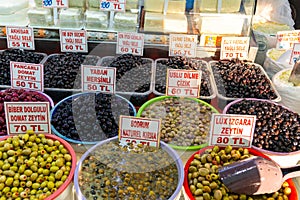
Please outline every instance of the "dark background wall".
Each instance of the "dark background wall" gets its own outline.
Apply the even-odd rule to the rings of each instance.
[[[300,0],[289,0],[292,11],[292,16],[295,22],[295,29],[300,29]]]

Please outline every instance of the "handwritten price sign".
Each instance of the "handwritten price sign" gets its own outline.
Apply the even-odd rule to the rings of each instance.
[[[44,8],[68,8],[68,0],[42,0],[42,4]]]
[[[177,56],[192,57],[196,57],[197,38],[197,35],[193,35],[175,34],[170,34],[169,57],[170,56]]]
[[[281,31],[277,32],[277,43],[276,48],[283,49],[292,49],[295,42],[296,43],[300,43],[300,30],[295,30],[293,31]]]
[[[220,60],[221,59],[231,59],[233,58],[246,59],[248,58],[249,44],[250,38],[248,37],[222,37],[221,50]]]
[[[107,11],[112,11],[125,12],[125,8],[126,0],[100,0],[100,10]]]
[[[300,58],[300,43],[295,43],[293,48],[290,60],[290,63],[288,64],[294,65]]]
[[[134,55],[143,56],[144,42],[144,34],[135,33],[131,33],[119,32],[118,35],[117,46],[116,53],[119,54],[124,54],[129,53]]]
[[[24,27],[6,27],[7,38],[7,42],[8,48],[15,48],[29,50],[35,50],[35,47],[33,30],[32,28]]]
[[[60,38],[61,48],[61,52],[88,52],[88,49],[86,31],[84,30],[73,31],[71,30],[60,30]]]

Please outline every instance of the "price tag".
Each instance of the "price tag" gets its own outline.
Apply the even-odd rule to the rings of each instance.
[[[43,65],[41,64],[35,64],[19,62],[10,62],[10,66],[11,82],[12,88],[24,88],[34,90],[42,91],[44,90],[43,77]]]
[[[68,2],[68,0],[42,0],[42,4],[44,8],[67,8],[69,7]]]
[[[196,57],[197,38],[197,35],[193,35],[177,34],[170,34],[169,57],[170,56],[177,56],[192,57]]]
[[[159,148],[160,137],[161,121],[160,119],[154,119],[142,118],[126,116],[120,116],[119,131],[119,140],[120,142],[125,144],[129,143],[142,144]]]
[[[300,30],[296,30],[292,31],[281,31],[277,32],[277,41],[276,48],[281,49],[292,49],[294,43],[300,43]]]
[[[221,35],[217,35],[205,34],[201,34],[200,41],[200,46],[207,47],[221,47],[222,37]]]
[[[134,55],[143,56],[144,42],[144,34],[136,33],[132,33],[118,32],[117,47],[117,49],[116,53],[119,54],[124,54],[129,53]]]
[[[112,11],[125,12],[125,10],[126,0],[100,0],[100,10],[105,11]]]
[[[7,44],[8,48],[15,48],[29,50],[35,50],[34,36],[33,29],[34,28],[24,27],[6,27],[7,40]]]
[[[210,138],[209,145],[227,146],[228,145],[243,147],[251,147],[253,135],[255,127],[256,117],[255,115],[243,115],[213,114],[211,119],[212,125],[210,131]]]
[[[300,43],[294,43],[293,48],[291,55],[290,61],[289,63],[290,65],[294,65],[300,58]]]
[[[82,90],[83,92],[94,91],[92,92],[99,91],[105,93],[115,93],[116,83],[116,68],[106,67],[96,66],[92,66],[82,65],[82,80]]]
[[[197,70],[185,70],[171,69],[167,69],[167,76],[166,91],[166,95],[169,96],[193,97],[198,98],[200,95],[201,75],[202,75],[201,71]]]
[[[60,30],[60,38],[61,48],[61,52],[88,52],[88,47],[87,42],[86,31],[84,30]]]
[[[221,50],[220,59],[227,59],[238,58],[243,60],[248,58],[248,53],[250,37],[222,37]]]
[[[7,130],[8,134],[17,134],[24,133],[28,130],[32,130],[37,133],[51,133],[50,120],[50,113],[49,111],[50,107],[49,102],[4,102],[4,108],[5,110]]]

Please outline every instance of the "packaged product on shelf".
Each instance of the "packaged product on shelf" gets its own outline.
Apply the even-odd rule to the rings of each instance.
[[[27,0],[10,1],[0,0],[0,26],[24,26],[28,25],[28,21],[27,12],[29,8],[29,1]]]
[[[164,8],[164,0],[148,0],[144,1],[144,10],[150,12],[155,12],[162,13]]]
[[[69,0],[69,7],[72,7],[85,8],[86,4],[86,0]]]
[[[167,13],[183,13],[185,12],[186,2],[185,0],[169,0],[168,4]]]
[[[137,8],[138,10],[138,0],[126,0],[125,10],[128,11],[134,12],[135,10],[138,11]]]
[[[20,0],[14,1],[0,0],[0,15],[8,15],[15,14],[15,13],[20,11],[24,9],[29,7],[29,0]]]
[[[135,31],[137,27],[138,23],[138,14],[136,13],[127,12],[121,13],[123,12],[117,12],[114,17],[114,26],[113,26],[115,30],[129,31],[130,30]]]
[[[270,21],[260,21],[255,20],[252,26],[253,30],[266,34],[275,36],[278,31],[280,31],[293,30],[286,24],[282,24]]]
[[[108,17],[108,13],[106,12],[101,11],[87,10],[85,13],[85,18],[86,28],[89,29],[104,29],[108,28],[108,22],[109,18]]]
[[[144,28],[143,26],[144,31],[148,31],[152,32],[154,31],[159,32],[163,32],[164,28],[164,15],[160,13],[146,12],[145,11],[144,24]]]
[[[31,26],[40,26],[45,27],[52,26],[54,23],[52,13],[52,9],[48,8],[43,8],[35,7],[37,8],[33,8],[29,9],[28,14],[29,21]]]
[[[65,28],[81,28],[83,25],[83,14],[81,9],[77,8],[68,8],[66,9],[61,9],[59,14],[60,26],[60,27]]]
[[[199,12],[214,12],[214,13],[218,12],[218,7],[220,8],[220,12],[223,13],[228,13],[239,12],[241,3],[241,0],[222,0],[220,1],[220,5],[218,5],[219,0],[198,0],[199,6]]]

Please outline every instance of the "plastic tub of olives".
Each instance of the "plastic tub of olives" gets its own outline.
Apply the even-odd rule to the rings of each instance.
[[[173,148],[179,150],[197,150],[204,147],[208,145],[208,140],[210,127],[211,115],[218,112],[214,107],[207,103],[201,100],[194,98],[185,98],[166,96],[161,96],[152,99],[143,104],[138,111],[137,115],[138,117],[153,118],[159,118],[162,120],[161,133],[161,140],[167,143]]]
[[[215,83],[213,80],[212,73],[208,67],[208,63],[206,61],[193,59],[189,60],[183,57],[172,57],[168,59],[164,58],[155,59],[155,62],[153,75],[154,73],[152,85],[153,89],[153,93],[158,96],[164,96],[166,93],[166,91],[167,69],[181,69],[198,70],[202,71],[201,83],[200,94],[200,99],[210,103],[210,101],[216,97],[216,88]]]
[[[143,58],[139,56],[135,56],[131,54],[125,54],[116,57],[112,56],[107,56],[100,59],[97,65],[105,67],[113,67],[117,68],[116,75],[116,93],[124,97],[132,102],[136,106],[140,106],[148,100],[149,96],[153,90],[152,85],[154,61],[148,58]]]
[[[259,65],[255,63],[241,61],[239,60],[222,60],[218,61],[210,61],[209,66],[213,74],[213,78],[217,88],[218,105],[222,110],[229,103],[239,98],[254,98],[271,100],[275,102],[280,102],[281,98],[273,83],[268,76],[263,68]]]
[[[244,99],[238,99],[230,103],[224,108],[223,113],[226,114],[235,114],[256,115],[256,123],[253,136],[252,147],[257,150],[262,152],[270,157],[277,162],[282,166],[296,165],[300,158],[300,117],[298,113],[292,111],[288,108],[280,104],[276,103],[272,101],[252,98],[248,98]]]
[[[110,199],[129,199],[150,200],[165,199],[174,200],[179,198],[183,183],[184,174],[183,169],[183,165],[177,153],[169,147],[164,142],[160,142],[160,146],[158,149],[151,147],[139,145],[133,146],[132,144],[120,145],[117,136],[98,143],[85,152],[78,163],[75,171],[74,180],[74,185],[78,199],[85,200]]]
[[[75,94],[65,98],[56,104],[54,108],[52,109],[50,114],[51,122],[51,129],[53,133],[69,142],[77,144],[84,144],[91,145],[103,140],[116,136],[118,132],[119,115],[136,116],[136,110],[132,103],[120,95],[114,94],[94,93],[88,92],[84,93]]]
[[[269,157],[258,151],[252,148],[234,148],[230,146],[223,147],[215,146],[208,146],[196,152],[190,157],[185,165],[184,170],[185,174],[184,181],[184,188],[183,192],[185,199],[194,200],[203,199],[228,200],[232,199],[249,200],[258,200],[265,199],[280,200],[284,199],[289,200],[298,200],[298,196],[296,187],[292,179],[288,179],[287,181],[282,184],[282,187],[278,192],[274,193],[259,195],[252,195],[252,196],[241,194],[237,194],[229,192],[228,190],[220,180],[218,172],[218,168],[222,166],[227,163],[235,162],[239,160],[245,159],[251,156],[258,156],[270,159]]]

